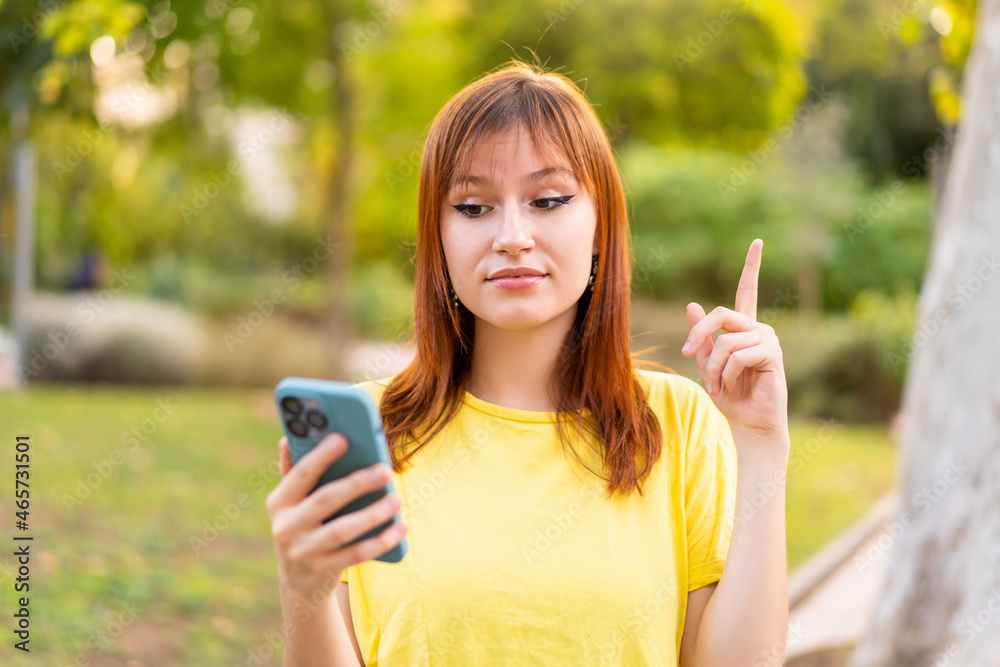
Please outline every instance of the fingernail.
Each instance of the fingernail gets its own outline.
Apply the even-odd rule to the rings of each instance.
[[[384,478],[384,471],[382,467],[378,466],[370,471],[370,477],[374,480],[378,481]]]
[[[713,393],[713,388],[711,384],[710,383],[706,383],[706,390],[709,394]]]
[[[331,451],[337,451],[342,448],[343,437],[339,434],[332,434],[328,439],[326,444],[327,448]]]
[[[690,352],[692,347],[690,341],[689,341],[684,344],[684,345],[682,349],[682,353],[686,354]]]

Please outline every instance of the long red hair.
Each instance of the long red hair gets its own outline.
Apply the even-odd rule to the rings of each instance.
[[[631,358],[628,324],[632,262],[626,200],[613,149],[599,119],[582,91],[567,76],[515,60],[466,86],[445,104],[430,126],[423,153],[419,184],[416,252],[414,333],[416,354],[410,365],[394,377],[382,396],[380,407],[394,470],[398,471],[457,414],[469,375],[474,317],[462,304],[455,308],[449,298],[447,273],[440,234],[440,209],[456,173],[463,174],[478,142],[521,125],[528,129],[533,145],[541,152],[561,151],[587,189],[596,207],[598,263],[593,293],[588,289],[579,301],[576,320],[564,344],[558,364],[557,433],[564,449],[568,446],[565,429],[571,425],[589,431],[603,446],[604,474],[586,467],[607,481],[608,494],[642,491],[640,482],[648,476],[662,449],[663,433],[634,372],[633,362],[673,373],[668,367]],[[585,421],[581,409],[588,408],[592,416]]]

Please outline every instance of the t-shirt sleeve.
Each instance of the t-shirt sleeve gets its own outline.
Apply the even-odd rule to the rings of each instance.
[[[737,464],[735,443],[727,420],[704,390],[695,391],[695,401],[685,464],[685,504],[688,551],[688,592],[720,580],[730,543],[734,523],[736,502]]]

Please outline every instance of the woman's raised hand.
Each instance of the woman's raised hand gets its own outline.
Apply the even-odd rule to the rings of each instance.
[[[317,589],[330,594],[339,582],[343,569],[379,556],[397,545],[405,536],[406,526],[402,521],[394,523],[377,535],[349,546],[345,544],[392,518],[401,505],[397,494],[388,494],[365,508],[334,519],[324,524],[323,520],[359,497],[383,487],[389,482],[390,470],[385,464],[377,463],[322,486],[313,493],[309,494],[329,465],[347,452],[347,440],[342,434],[336,433],[327,437],[293,466],[286,437],[280,438],[279,447],[282,479],[267,497],[266,503],[278,555],[279,575],[282,585],[303,596],[312,596]]]
[[[787,407],[788,397],[781,349],[774,329],[766,323],[756,321],[758,278],[761,263],[763,240],[755,239],[750,246],[736,294],[735,310],[719,306],[707,315],[698,303],[688,303],[687,312],[690,332],[681,353],[685,356],[694,355],[707,390],[716,405],[727,419],[734,435],[741,434],[755,438],[788,437]],[[711,334],[720,329],[727,331],[713,342]]]

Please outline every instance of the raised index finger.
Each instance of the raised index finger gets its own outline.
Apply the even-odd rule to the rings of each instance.
[[[758,278],[761,261],[763,241],[756,238],[751,244],[739,283],[736,296],[735,307],[736,311],[756,320],[756,314],[758,294]]]

